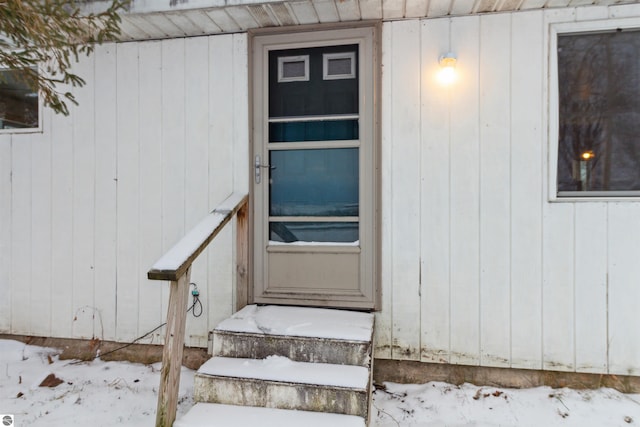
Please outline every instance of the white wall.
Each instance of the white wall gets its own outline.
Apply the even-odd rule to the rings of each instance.
[[[168,297],[168,284],[146,279],[146,272],[156,259],[190,228],[233,191],[246,191],[248,159],[247,35],[217,36],[138,43],[111,44],[99,47],[93,56],[82,59],[76,70],[88,82],[85,88],[74,91],[79,102],[68,118],[45,112],[43,133],[0,135],[0,291],[0,331],[18,334],[130,341],[164,322]],[[188,318],[188,345],[206,346],[208,330],[232,311],[233,242],[231,229],[227,229],[193,267],[191,278],[199,287],[206,312],[199,319]],[[159,342],[158,332],[144,342]]]
[[[377,316],[376,357],[447,363],[640,375],[640,332],[637,306],[640,299],[640,202],[548,202],[547,66],[548,22],[628,16],[640,17],[639,5],[562,9],[466,17],[388,22],[383,25],[382,137],[383,309]],[[247,190],[248,156],[247,36],[243,34],[106,45],[77,68],[89,84],[77,93],[80,104],[68,118],[45,114],[43,134],[0,135],[0,332],[129,341],[164,321],[168,291],[166,283],[146,281],[146,272],[155,259],[232,190]],[[206,313],[186,325],[189,345],[206,346],[207,330],[232,311],[232,230],[227,230],[195,267],[191,277],[200,287]],[[459,82],[447,90],[434,82],[438,56],[450,50],[458,55]]]
[[[548,151],[547,116],[548,78],[548,23],[630,16],[636,17],[640,27],[640,7],[634,6],[577,8],[428,20],[385,22],[383,29],[383,120],[382,124],[383,238],[383,311],[377,315],[377,357],[489,366],[640,375],[640,316],[637,308],[640,296],[640,201],[548,203]],[[457,53],[459,80],[448,89],[437,84],[438,56],[448,51]]]

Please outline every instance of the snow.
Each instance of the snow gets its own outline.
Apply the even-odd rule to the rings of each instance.
[[[148,365],[95,360],[91,362],[81,362],[57,359],[58,350],[31,346],[12,340],[0,340],[0,414],[14,414],[16,427],[31,426],[111,426],[115,425],[130,426],[154,425],[157,400],[157,391],[160,379],[160,364]],[[179,414],[185,413],[193,404],[193,372],[183,367],[181,379]],[[55,388],[39,387],[41,381],[51,373],[64,381]]]
[[[468,384],[457,386],[444,383],[435,382],[422,385],[414,385],[386,384],[386,391],[378,390],[375,394],[372,425],[379,427],[404,426],[437,427],[449,426],[472,427],[516,426],[521,427],[549,427],[560,426],[591,427],[636,426],[640,425],[640,395],[626,394],[610,389],[587,390],[557,389],[542,387],[527,389],[510,389],[491,387],[479,387]]]
[[[216,228],[218,228],[227,216],[227,213],[219,213],[214,211],[207,216],[190,231],[168,251],[152,266],[152,270],[167,271],[173,271],[178,270],[185,261],[195,253],[202,244],[206,241]]]
[[[301,426],[306,427],[365,427],[364,419],[358,416],[331,414],[303,411],[292,411],[270,408],[251,408],[223,405],[199,403],[186,415],[176,423],[173,427],[210,427],[212,419],[220,420],[215,427],[234,427],[250,425],[264,427]]]
[[[369,381],[367,368],[358,366],[297,362],[282,356],[273,355],[261,360],[220,357],[214,357],[201,366],[199,372],[204,374],[240,378],[254,379],[324,385],[360,389],[366,389]]]
[[[154,424],[160,373],[159,364],[145,365],[121,362],[79,362],[58,360],[56,350],[24,345],[15,341],[0,340],[0,414],[14,414],[16,426],[63,426],[67,427],[150,426]],[[371,426],[376,427],[454,427],[541,427],[619,427],[640,425],[640,394],[623,394],[611,389],[586,390],[554,389],[543,387],[519,390],[491,387],[479,387],[467,384],[460,386],[434,382],[420,385],[385,384],[386,390],[378,390],[374,393]],[[182,369],[178,416],[182,416],[192,405],[194,371]],[[65,381],[55,388],[37,387],[50,372]],[[277,424],[283,427],[306,425],[302,423]]]
[[[270,246],[348,246],[357,247],[361,244],[359,240],[351,242],[328,242],[306,241],[284,242],[270,240],[269,243]]]
[[[201,245],[209,239],[214,231],[222,224],[229,214],[242,200],[244,196],[238,193],[233,193],[215,209],[208,215],[204,218],[167,252],[152,266],[152,270],[165,271],[174,271],[179,269],[186,260],[199,249]]]
[[[295,307],[248,305],[216,326],[216,330],[274,335],[281,335],[361,341],[367,341],[371,339],[373,324],[373,314],[342,310]]]

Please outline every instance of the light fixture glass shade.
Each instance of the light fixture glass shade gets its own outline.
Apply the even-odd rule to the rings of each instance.
[[[439,82],[444,85],[449,85],[453,83],[456,79],[456,67],[457,59],[454,53],[447,53],[439,57],[439,63],[441,68],[439,72],[437,77]]]

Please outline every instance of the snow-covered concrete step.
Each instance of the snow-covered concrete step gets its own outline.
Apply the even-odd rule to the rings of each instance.
[[[249,305],[219,324],[213,332],[213,355],[217,356],[262,359],[272,355],[280,355],[296,361],[356,365],[369,367],[371,362],[373,327],[374,319],[372,314],[360,312],[302,307],[264,306]]]
[[[247,407],[206,403],[198,403],[186,414],[177,420],[172,426],[177,427],[328,427],[365,427],[365,423],[362,417],[345,415],[281,409],[253,407]]]
[[[333,413],[359,416],[368,420],[370,385],[370,370],[361,366],[340,365],[319,363],[297,362],[281,356],[271,356],[263,360],[220,357],[214,357],[204,364],[195,375],[194,384],[194,398],[196,402],[220,403],[224,404],[263,407]]]

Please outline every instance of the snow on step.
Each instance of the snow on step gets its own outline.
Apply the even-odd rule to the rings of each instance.
[[[364,418],[356,416],[333,414],[317,412],[299,411],[268,408],[249,407],[204,403],[198,403],[190,411],[175,422],[173,427],[294,427],[365,427]]]
[[[266,306],[249,305],[222,322],[217,326],[215,330],[273,335],[298,336],[358,341],[370,341],[373,327],[373,315],[369,313],[357,312],[342,310],[324,309],[300,307]]]
[[[212,358],[200,367],[198,374],[217,376],[252,379],[292,383],[321,385],[366,390],[369,384],[369,372],[366,368],[359,366],[296,362],[282,356],[270,356],[263,360],[237,358],[217,357]]]

